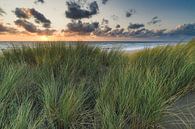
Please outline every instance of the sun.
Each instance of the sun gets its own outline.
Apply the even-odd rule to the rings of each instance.
[[[47,36],[40,36],[40,40],[43,41],[49,41],[49,37]]]

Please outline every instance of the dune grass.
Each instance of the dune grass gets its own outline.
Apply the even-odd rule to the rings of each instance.
[[[0,128],[5,129],[157,129],[163,128],[162,121],[164,116],[171,115],[169,109],[174,103],[178,99],[190,91],[194,89],[195,79],[195,42],[193,41],[184,45],[160,47],[152,49],[148,49],[129,55],[116,51],[106,51],[84,45],[80,45],[72,47],[68,47],[61,43],[57,44],[38,45],[31,47],[13,48],[9,50],[4,50],[0,58]]]

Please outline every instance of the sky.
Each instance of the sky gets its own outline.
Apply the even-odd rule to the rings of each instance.
[[[181,39],[190,37],[191,38],[195,36],[195,0],[0,0],[0,41],[35,41],[42,40],[40,41],[57,40],[77,41],[84,40],[123,40],[168,39]]]

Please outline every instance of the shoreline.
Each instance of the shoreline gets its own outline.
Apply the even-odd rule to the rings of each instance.
[[[104,49],[109,51],[110,50],[118,50],[127,53],[131,53],[135,51],[139,51],[144,49],[151,48],[151,49],[157,47],[162,46],[166,46],[168,45],[173,46],[182,43],[177,42],[171,43],[173,42],[144,42],[128,42],[124,41],[124,43],[118,42],[119,43],[105,42],[95,42],[97,43],[90,42],[86,43],[85,41],[85,45],[87,45],[91,47],[96,47],[101,49],[104,50]],[[8,49],[13,47],[13,46],[17,47],[28,46],[35,46],[39,44],[43,44],[47,43],[52,44],[54,43],[55,44],[54,42],[34,42],[36,43],[30,42],[19,42],[11,43],[13,42],[1,43],[0,41],[0,49]],[[80,44],[76,42],[69,43],[71,42],[55,42],[60,44],[62,43],[67,46],[76,46]]]

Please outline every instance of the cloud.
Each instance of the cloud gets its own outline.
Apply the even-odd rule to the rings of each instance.
[[[132,15],[136,13],[136,10],[135,9],[131,9],[127,11],[126,14],[127,19],[128,18],[132,16]]]
[[[121,27],[118,23],[116,26],[116,28],[120,28]]]
[[[97,22],[95,27],[94,23],[83,23],[79,20],[78,22],[74,21],[73,22],[68,24],[69,31],[73,32],[77,32],[80,34],[92,34],[97,36],[110,37],[127,37],[146,38],[150,38],[154,37],[158,38],[162,37],[179,36],[195,36],[195,23],[180,25],[178,26],[174,29],[168,31],[167,29],[147,29],[144,24],[134,23],[136,24],[130,23],[127,29],[121,28],[122,27],[118,24],[113,28],[109,27],[106,23],[104,26],[97,26],[99,25]]]
[[[136,24],[130,23],[128,27],[128,29],[139,29],[144,27],[145,25],[144,24],[134,23]]]
[[[166,35],[165,34],[166,29],[156,30],[150,30],[145,28],[141,28],[143,29],[133,30],[129,31],[128,34],[129,36],[136,37],[158,37]]]
[[[45,29],[43,30],[39,30],[38,34],[41,35],[52,35],[57,31],[54,29]]]
[[[68,31],[73,32],[77,32],[81,34],[85,34],[90,33],[94,31],[99,27],[99,23],[97,22],[87,23],[89,22],[83,23],[83,22],[79,20],[78,22],[76,21],[72,21],[72,22],[67,24],[68,30]]]
[[[94,30],[96,31],[93,32],[94,35],[99,36],[107,36],[110,31],[113,29],[111,28],[107,25],[102,28],[98,28]]]
[[[14,28],[7,26],[6,26],[1,23],[0,24],[0,34],[7,33],[17,33],[18,31]]]
[[[2,16],[7,13],[1,8],[0,9],[0,16]]]
[[[14,12],[17,17],[19,18],[28,19],[32,17],[35,18],[35,22],[39,24],[42,24],[44,28],[50,28],[51,24],[51,21],[48,19],[42,14],[33,8],[32,9],[26,8],[16,8]]]
[[[148,22],[149,25],[153,25],[161,22],[161,20],[157,17],[159,16],[155,16],[155,18],[154,16],[150,22]]]
[[[27,32],[34,33],[41,35],[51,35],[55,32],[57,31],[53,29],[44,29],[42,30],[37,28],[36,25],[33,24],[33,23],[26,21],[28,20],[23,19],[19,19],[15,21],[15,24],[20,27],[24,28]]]
[[[182,35],[191,36],[195,36],[195,23],[191,23],[189,24],[178,25],[176,28],[176,29],[171,30],[167,33],[170,35]]]
[[[65,13],[66,17],[72,19],[77,19],[88,18],[92,17],[92,16],[97,14],[99,10],[99,9],[98,5],[96,1],[90,3],[88,8],[89,8],[88,10],[86,9],[81,8],[81,5],[78,5],[80,4],[72,1],[70,2],[66,2],[66,3],[68,7],[68,9]]]
[[[154,36],[162,36],[166,35],[167,29],[162,29],[158,30],[154,30],[150,31],[152,32]]]
[[[102,28],[97,28],[93,33],[94,35],[98,36],[102,36],[117,37],[124,37],[125,35],[124,36],[125,29],[123,28],[117,28],[113,29],[107,25]]]
[[[166,31],[166,29],[158,30],[150,30],[143,27],[141,27],[138,29],[130,29],[126,30],[123,28],[117,28],[113,29],[107,26],[103,27],[105,28],[99,28],[94,31],[93,34],[97,36],[101,36],[116,37],[134,37],[141,38],[145,37],[143,38],[152,37],[157,37],[164,36]]]
[[[35,25],[34,24],[22,19],[19,19],[15,21],[15,24],[23,28],[27,31],[33,33],[37,33],[39,31]]]
[[[122,28],[117,25],[114,29],[108,26],[108,25],[96,27],[92,29],[89,30],[91,31],[86,31],[83,26],[83,24],[80,20],[80,23],[74,24],[72,28],[72,32],[74,29],[74,32],[78,32],[87,34],[86,32],[88,32],[88,34],[91,34],[98,36],[115,37],[127,37],[146,38],[154,38],[154,37],[158,38],[162,37],[179,36],[195,36],[195,23],[180,25],[178,26],[174,29],[168,31],[167,29],[149,29],[145,28],[144,24],[132,24],[131,22],[128,28],[129,29],[126,29]],[[84,29],[85,31],[83,31]]]
[[[101,23],[102,25],[106,25],[109,24],[109,20],[103,18]]]
[[[27,19],[31,17],[31,14],[29,9],[25,8],[16,8],[14,12],[15,14],[18,18],[22,18]]]
[[[73,32],[78,32],[81,34],[92,34],[97,36],[116,37],[127,37],[146,38],[150,38],[155,37],[159,38],[161,37],[180,36],[195,36],[195,23],[180,25],[176,27],[176,29],[169,30],[169,31],[166,29],[149,29],[145,28],[144,24],[133,24],[131,23],[128,28],[128,29],[121,28],[120,25],[117,25],[114,29],[108,26],[109,25],[101,26],[97,27],[99,26],[94,27],[93,24],[94,23],[82,23],[81,21],[77,22],[74,21],[73,23],[69,24],[68,28]]]
[[[44,16],[44,15],[37,11],[33,8],[34,9],[30,9],[31,15],[36,19],[34,20],[38,23],[42,23],[43,25],[43,27],[48,28],[50,28],[51,24],[51,21]]]
[[[35,4],[39,3],[43,3],[42,4],[46,2],[43,0],[36,0],[35,3]]]
[[[101,26],[97,27],[93,29],[89,29],[91,30],[87,32],[89,33],[97,36],[112,37],[140,37],[138,38],[145,37],[143,38],[150,37],[157,37],[164,36],[166,31],[166,29],[158,30],[151,30],[144,28],[144,25],[142,24],[130,24],[130,26],[127,30],[123,28],[118,24],[114,29],[108,26],[109,25]],[[75,32],[79,32],[83,34],[84,32],[86,35],[86,31],[82,31],[84,30],[82,26],[83,23],[81,21],[79,22],[73,22],[77,24],[71,24],[71,28],[73,29],[69,29]],[[68,27],[70,28],[70,26]]]
[[[106,4],[108,1],[109,0],[102,0],[102,4]]]
[[[124,35],[124,30],[126,29],[122,28],[121,29],[117,28],[119,29],[115,29],[109,32],[109,36],[119,37],[123,37]]]

